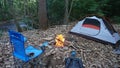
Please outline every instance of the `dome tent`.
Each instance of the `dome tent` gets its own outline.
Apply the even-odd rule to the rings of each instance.
[[[77,23],[70,31],[70,33],[72,33],[80,35],[84,37],[89,38],[93,40],[101,42],[101,41],[106,43],[110,43],[114,45],[115,46],[118,42],[119,40],[120,42],[120,36],[119,35],[115,30],[111,24],[106,20],[101,17],[102,18],[99,18],[95,16],[90,16],[92,17],[87,17]]]

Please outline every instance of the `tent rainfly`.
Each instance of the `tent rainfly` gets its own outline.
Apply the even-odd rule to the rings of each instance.
[[[70,33],[72,33],[80,35],[84,37],[86,37],[94,40],[98,40],[104,42],[110,43],[114,45],[114,46],[119,43],[120,45],[120,38],[119,34],[118,34],[110,23],[106,20],[102,18],[99,18],[95,16],[91,16],[93,17],[87,17],[77,23],[70,31]]]

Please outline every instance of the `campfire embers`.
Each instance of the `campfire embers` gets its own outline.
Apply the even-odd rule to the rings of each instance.
[[[64,37],[62,34],[60,34],[56,36],[55,41],[55,46],[58,47],[63,47],[64,45],[65,38]]]

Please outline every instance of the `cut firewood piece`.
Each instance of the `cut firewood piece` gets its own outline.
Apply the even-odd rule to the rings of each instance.
[[[41,38],[44,40],[49,41],[55,39],[53,37],[50,37],[46,38]]]
[[[65,46],[70,45],[72,43],[69,41],[65,40],[64,43]]]

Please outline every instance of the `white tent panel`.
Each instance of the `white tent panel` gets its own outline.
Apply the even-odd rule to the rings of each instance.
[[[87,17],[84,19],[80,21],[72,28],[70,32],[78,34],[80,34],[92,37],[98,39],[102,40],[106,42],[109,42],[113,44],[116,44],[118,40],[119,42],[120,38],[120,37],[118,33],[117,32],[111,33],[110,34],[110,30],[106,27],[108,26],[105,26],[105,23],[102,18],[98,18],[95,16],[91,17]],[[90,19],[94,20],[94,19],[98,21],[99,21],[99,24],[101,25],[96,24],[101,27],[100,28],[99,30],[88,28],[82,26],[86,19]],[[94,22],[94,21],[93,20],[93,22]],[[92,23],[92,22],[91,21],[91,23]],[[111,26],[110,25],[110,27],[111,27]]]

